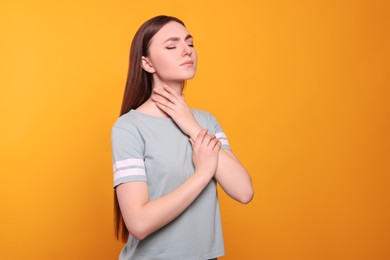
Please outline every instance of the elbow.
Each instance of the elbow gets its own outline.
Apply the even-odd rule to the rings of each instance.
[[[240,198],[238,198],[238,201],[243,204],[247,204],[252,201],[253,197],[254,197],[254,193],[253,189],[251,189],[241,194]]]
[[[132,223],[134,224],[130,227],[127,227],[129,231],[129,232],[134,238],[138,240],[142,240],[146,238],[149,234],[147,230],[147,227],[143,224],[145,223]]]
[[[134,238],[138,240],[142,240],[147,237],[147,235],[144,231],[140,230],[134,230],[129,233],[134,237]]]

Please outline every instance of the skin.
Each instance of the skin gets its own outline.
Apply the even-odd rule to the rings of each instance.
[[[242,203],[249,203],[253,197],[253,188],[249,174],[230,150],[223,150],[219,141],[214,135],[208,134],[206,129],[201,129],[182,95],[183,82],[194,77],[196,71],[197,57],[192,38],[185,27],[175,22],[169,22],[156,33],[151,41],[148,55],[142,58],[142,68],[153,75],[153,94],[146,102],[139,107],[137,111],[156,117],[171,117],[184,133],[188,135],[193,149],[193,162],[195,166],[195,173],[175,190],[158,199],[149,201],[147,182],[130,182],[119,185],[116,189],[119,203],[126,226],[131,234],[140,240],[172,221],[184,211],[198,196],[208,184],[213,177],[230,197]]]

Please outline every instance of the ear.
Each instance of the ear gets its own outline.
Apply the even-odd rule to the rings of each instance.
[[[147,72],[152,73],[156,72],[155,71],[154,67],[153,67],[151,62],[147,57],[143,56],[142,57],[141,65],[143,69]]]

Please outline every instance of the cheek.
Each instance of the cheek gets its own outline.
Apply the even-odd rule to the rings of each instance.
[[[169,69],[172,65],[173,61],[172,60],[168,55],[164,55],[160,54],[161,55],[156,55],[152,61],[155,67],[155,69],[162,71]]]

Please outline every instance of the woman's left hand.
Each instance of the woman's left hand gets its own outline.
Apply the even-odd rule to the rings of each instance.
[[[194,141],[201,129],[193,114],[191,110],[186,103],[183,95],[178,94],[170,87],[166,85],[163,85],[163,88],[154,88],[151,98],[160,109],[171,117],[183,132],[187,135]]]

